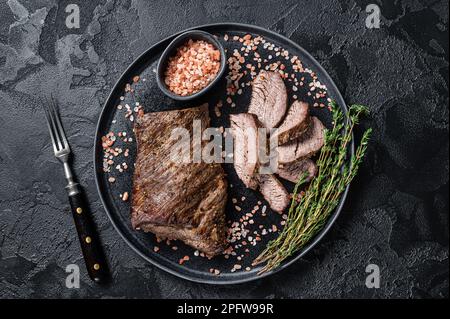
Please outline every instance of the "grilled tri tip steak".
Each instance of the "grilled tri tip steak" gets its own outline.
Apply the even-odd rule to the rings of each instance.
[[[251,99],[248,111],[250,113],[255,114],[264,127],[269,129],[277,127],[286,112],[287,106],[287,94],[285,85],[283,80],[278,72],[273,72],[261,70],[253,82]]]
[[[259,174],[259,168],[266,164],[259,159],[256,163],[249,160],[251,152],[258,150],[258,142],[261,143],[257,134],[250,135],[246,129],[250,128],[255,131],[260,127],[268,129],[277,128],[275,135],[266,140],[266,150],[274,137],[278,140],[276,152],[279,165],[277,173],[279,177],[291,182],[295,183],[303,173],[307,173],[308,182],[317,174],[317,166],[309,157],[313,156],[324,144],[324,126],[318,118],[309,116],[309,106],[306,102],[294,101],[286,115],[287,103],[287,94],[285,84],[279,73],[261,70],[252,85],[252,93],[248,113],[230,115],[231,131],[235,140],[234,161],[234,166],[237,174],[246,187],[253,189],[258,189],[274,211],[281,213],[289,206],[289,194],[275,175],[271,174]]]
[[[258,174],[259,185],[259,189],[261,193],[268,203],[271,209],[281,214],[288,207],[289,203],[289,194],[280,181],[272,174]]]
[[[133,179],[133,186],[131,212],[131,223],[134,228],[153,233],[162,238],[178,239],[210,256],[220,254],[225,247],[226,241],[225,208],[227,197],[227,184],[223,169],[220,164],[193,163],[188,161],[174,161],[172,155],[173,147],[179,141],[171,136],[173,128],[186,128],[192,135],[194,119],[201,120],[202,128],[209,127],[208,105],[180,110],[150,113],[138,117],[135,127],[135,131],[138,148]],[[209,142],[203,141],[202,146]]]
[[[278,155],[278,161],[281,163],[287,163],[292,162],[300,158],[309,157],[313,156],[315,154],[320,150],[324,143],[324,132],[325,128],[322,122],[316,117],[311,117],[311,121],[310,125],[308,129],[305,133],[295,140],[291,141],[286,144],[281,145],[277,147]]]
[[[301,158],[289,163],[284,164],[280,163],[278,167],[277,173],[280,177],[293,183],[297,183],[299,179],[302,175],[306,173],[305,180],[307,182],[311,181],[317,173],[318,168],[314,161],[308,158]]]
[[[286,116],[286,117],[280,126],[279,126],[277,131],[278,141],[279,144],[284,144],[299,137],[305,133],[308,128],[310,123],[309,110],[309,106],[306,102],[295,101],[290,107]]]
[[[257,167],[258,155],[258,133],[255,115],[248,113],[242,113],[238,114],[230,114],[230,124],[231,130],[234,140],[234,153],[233,157],[234,167],[237,175],[247,188],[256,189],[258,185],[258,181],[255,177]]]

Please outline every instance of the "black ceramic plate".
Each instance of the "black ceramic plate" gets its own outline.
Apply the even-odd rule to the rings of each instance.
[[[157,243],[154,235],[133,230],[130,223],[130,200],[123,202],[118,194],[132,190],[133,161],[135,156],[136,146],[134,139],[125,142],[121,139],[117,139],[114,146],[130,150],[129,156],[124,158],[123,153],[117,157],[110,173],[103,172],[103,152],[100,138],[110,132],[127,131],[127,137],[134,137],[132,131],[132,123],[125,115],[124,109],[118,110],[118,105],[128,103],[133,109],[137,101],[143,106],[145,112],[151,112],[184,108],[198,105],[203,101],[209,101],[211,118],[214,126],[229,127],[228,117],[229,113],[238,113],[245,112],[250,98],[251,87],[243,88],[243,95],[236,95],[234,101],[237,105],[233,108],[224,101],[221,117],[215,118],[214,105],[220,100],[226,100],[226,82],[223,78],[216,88],[196,102],[177,102],[164,95],[157,86],[155,71],[160,56],[170,41],[185,30],[154,45],[133,62],[123,74],[114,87],[105,104],[99,120],[96,135],[94,160],[97,187],[105,209],[112,223],[122,237],[134,251],[151,263],[172,274],[193,281],[214,284],[231,284],[255,280],[274,273],[274,271],[258,276],[259,266],[248,271],[244,270],[263,249],[269,240],[274,238],[275,233],[269,233],[255,246],[249,247],[249,252],[242,261],[237,262],[235,258],[226,259],[221,255],[210,260],[193,254],[194,250],[180,242],[175,242],[178,249],[174,251],[164,243]],[[254,36],[262,36],[268,41],[288,51],[291,55],[296,55],[301,59],[303,66],[315,72],[319,81],[327,86],[329,97],[335,100],[346,113],[346,108],[343,98],[327,73],[315,59],[297,44],[278,34],[259,27],[240,24],[225,23],[200,26],[192,29],[203,30],[218,36],[230,56],[235,48],[241,48],[236,41],[224,41],[224,34],[231,36],[250,34]],[[227,218],[232,221],[240,218],[244,212],[249,212],[259,200],[264,203],[260,206],[267,205],[260,194],[245,188],[239,180],[230,164],[224,164],[229,184],[234,185],[228,189]],[[310,250],[327,232],[336,219],[343,205],[347,191],[342,196],[340,203],[321,232],[305,247],[281,265],[276,271],[285,268]],[[267,217],[262,217],[260,212],[255,215],[252,233],[260,223],[266,228],[270,228],[272,224],[280,225],[281,217],[267,208]],[[312,104],[311,97],[307,96],[309,89],[306,85],[297,92],[292,92],[292,84],[287,86],[291,104],[293,93]],[[330,115],[327,109],[312,108],[312,113],[317,116],[329,127]],[[132,86],[135,92],[123,93],[127,83],[133,83],[132,79],[135,75],[140,75],[140,81]],[[115,166],[125,161],[129,168],[120,174]],[[242,212],[235,211],[231,198],[238,198]],[[179,266],[179,259],[186,255],[190,256],[190,260]],[[236,263],[242,264],[242,269],[234,272],[229,272]],[[219,276],[210,273],[210,268],[222,270]],[[109,176],[114,176],[117,180],[113,183],[108,182]],[[156,244],[161,249],[156,253],[152,250]],[[286,182],[285,187],[292,190],[293,185]],[[289,68],[290,60],[281,59]],[[348,152],[353,153],[353,143]],[[247,199],[241,202],[242,195]],[[238,255],[245,252],[241,249]]]

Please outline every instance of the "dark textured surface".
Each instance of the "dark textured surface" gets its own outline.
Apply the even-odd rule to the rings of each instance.
[[[151,297],[175,298],[278,297],[289,298],[326,297],[448,297],[448,191],[448,1],[212,1],[89,1],[0,0],[0,186],[0,297]],[[282,33],[300,44],[317,58],[329,72],[349,103],[363,103],[370,106],[373,117],[362,126],[372,126],[375,133],[367,159],[352,188],[344,210],[331,232],[306,258],[280,273],[257,282],[237,286],[217,287],[190,283],[167,274],[146,263],[129,249],[109,223],[96,192],[93,176],[92,149],[96,122],[103,103],[114,82],[130,62],[156,41],[184,28],[206,23],[225,21],[252,23]],[[60,164],[53,158],[39,98],[52,93],[58,98],[72,147],[76,152],[74,163],[78,178],[88,191],[89,199],[113,271],[113,284],[100,288],[90,282],[85,271],[66,196]],[[381,5],[382,28],[369,30],[365,26],[365,6],[373,2]],[[79,2],[81,9],[81,28],[77,30],[65,28],[65,5]],[[65,267],[72,262],[81,266],[82,280],[80,289],[65,289]],[[371,263],[379,264],[381,271],[381,288],[368,290],[365,285],[365,267]]]

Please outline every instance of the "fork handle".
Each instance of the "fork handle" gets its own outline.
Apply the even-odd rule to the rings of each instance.
[[[92,219],[81,191],[69,195],[70,204],[80,243],[83,255],[89,276],[94,282],[103,283],[107,281],[108,277],[108,270],[106,260]]]

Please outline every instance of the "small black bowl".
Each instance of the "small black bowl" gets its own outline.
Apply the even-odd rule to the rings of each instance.
[[[169,44],[160,57],[156,73],[157,83],[162,92],[174,100],[183,101],[191,101],[203,95],[215,85],[224,74],[226,67],[226,58],[225,51],[222,45],[212,34],[198,30],[191,30],[178,36]],[[220,51],[220,62],[221,64],[218,72],[213,80],[203,89],[191,95],[185,96],[178,95],[168,89],[164,80],[164,73],[167,67],[168,59],[174,55],[176,51],[176,49],[186,43],[189,39],[196,40],[203,40],[211,44]]]

